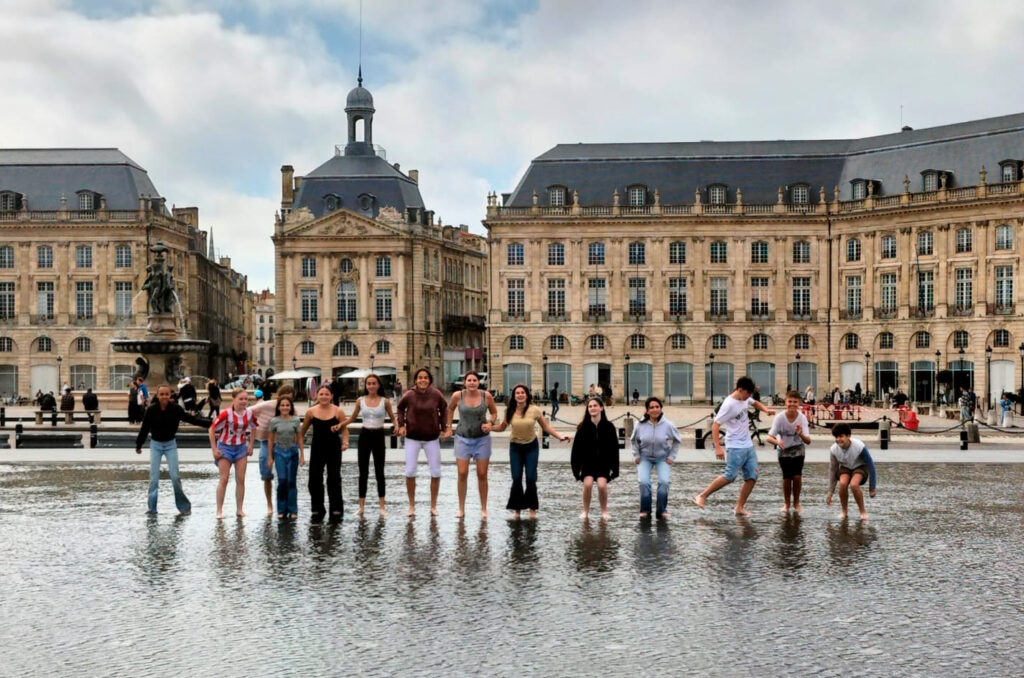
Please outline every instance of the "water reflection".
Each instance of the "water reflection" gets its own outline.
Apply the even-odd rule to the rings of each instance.
[[[133,562],[143,576],[144,581],[151,585],[158,585],[164,581],[179,568],[179,549],[182,537],[182,529],[186,518],[178,515],[171,523],[160,524],[157,516],[147,516],[145,528],[145,539],[136,550]]]
[[[537,535],[537,520],[513,520],[508,523],[509,527],[509,532],[506,550],[506,559],[515,572],[522,573],[532,572],[538,561],[538,554],[536,549]]]
[[[432,584],[439,566],[440,538],[437,517],[430,516],[425,538],[421,538],[417,533],[417,520],[409,520],[406,527],[401,558],[401,565],[408,583],[414,587]]]
[[[569,550],[570,558],[576,567],[577,571],[584,571],[607,572],[613,570],[617,564],[618,558],[619,542],[611,535],[606,520],[596,521],[596,526],[588,519],[583,521],[582,528],[570,541]]]
[[[367,519],[358,521],[353,541],[355,548],[355,565],[361,572],[372,573],[377,569],[382,551],[385,522],[383,516],[376,519]]]
[[[871,547],[877,538],[875,527],[866,521],[845,519],[835,523],[829,523],[826,527],[826,539],[831,560],[836,566],[847,567],[856,563]]]
[[[714,573],[721,576],[724,584],[730,585],[749,576],[749,572],[755,561],[755,544],[760,535],[750,517],[734,516],[732,523],[717,523],[708,518],[697,521],[714,537],[710,545],[711,551],[708,559]]]
[[[808,555],[805,535],[802,526],[803,518],[801,514],[796,512],[788,512],[782,518],[773,536],[772,560],[779,569],[783,577],[793,577],[808,563]]]
[[[245,535],[245,521],[240,519],[226,519],[217,521],[214,530],[214,548],[212,554],[212,564],[214,571],[226,578],[231,577],[247,566],[248,552]]]
[[[655,574],[678,566],[673,560],[676,553],[675,544],[671,537],[671,530],[669,522],[665,520],[658,520],[644,519],[638,522],[636,542],[634,550],[635,569],[641,574]]]
[[[294,561],[299,554],[299,549],[297,541],[297,529],[296,521],[283,520],[279,521],[269,517],[264,520],[262,535],[262,544],[267,556],[268,566],[272,575],[277,576],[282,576],[291,571]]]
[[[489,539],[488,522],[481,520],[472,539],[468,537],[467,520],[460,520],[457,525],[455,539],[455,549],[453,557],[453,569],[469,574],[490,569],[491,553]]]
[[[323,575],[331,571],[338,544],[340,540],[341,525],[337,523],[325,522],[311,522],[309,526],[307,540],[312,561],[311,566],[311,573],[315,575]]]

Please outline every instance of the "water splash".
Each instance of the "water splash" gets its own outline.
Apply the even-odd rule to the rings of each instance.
[[[175,302],[175,307],[176,307],[180,330],[183,338],[188,338],[183,311],[183,306],[178,295],[176,289],[172,292]]]

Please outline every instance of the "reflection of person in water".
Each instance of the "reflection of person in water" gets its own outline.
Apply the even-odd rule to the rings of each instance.
[[[856,521],[852,524],[848,521],[843,521],[836,523],[829,523],[826,527],[826,536],[830,558],[835,565],[844,567],[856,565],[862,560],[864,554],[862,552],[870,548],[877,537],[874,527],[862,521]]]
[[[572,540],[569,548],[571,557],[578,571],[608,572],[614,570],[618,559],[619,542],[611,536],[608,530],[606,521],[601,521],[596,529],[587,521],[582,524],[582,529]]]

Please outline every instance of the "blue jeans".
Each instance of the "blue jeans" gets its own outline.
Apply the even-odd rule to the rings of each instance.
[[[156,513],[159,487],[161,458],[166,456],[169,471],[175,496],[175,503],[180,513],[189,513],[191,509],[191,504],[184,492],[180,478],[177,444],[174,440],[164,442],[151,440],[150,448],[151,456],[150,477],[148,497],[148,509],[150,513]]]
[[[273,470],[269,467],[269,439],[258,440],[260,449],[259,454],[259,467],[261,479],[265,481],[274,479]]]
[[[539,507],[537,489],[537,473],[539,457],[539,444],[536,439],[530,443],[520,443],[510,442],[509,455],[512,485],[506,509],[515,511],[528,510],[537,510]],[[526,488],[524,493],[523,486],[523,475],[525,469]]]
[[[297,446],[285,447],[275,444],[274,451],[274,465],[278,476],[277,503],[279,514],[297,514],[297,475],[299,463],[299,451]]]
[[[560,408],[560,405],[557,399],[552,401],[552,411],[551,415],[552,419],[556,418],[558,412]]]
[[[657,465],[658,485],[657,511],[656,516],[660,518],[667,508],[669,494],[671,471],[671,466],[668,462],[666,457],[661,457],[654,459],[642,456],[637,467],[637,471],[641,500],[640,512],[650,514],[652,506],[652,481],[651,477],[652,469]]]

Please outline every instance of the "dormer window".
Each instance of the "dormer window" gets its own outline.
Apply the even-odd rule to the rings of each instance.
[[[342,199],[335,194],[329,194],[324,197],[324,208],[325,212],[334,212],[342,206]]]
[[[370,212],[373,210],[376,200],[372,195],[364,193],[358,196],[358,205],[361,212]]]
[[[640,185],[630,186],[628,190],[629,205],[635,207],[643,206],[646,204],[647,196],[647,190],[645,186]]]
[[[1000,162],[1000,178],[1003,183],[1013,182],[1019,180],[1020,176],[1019,169],[1019,161],[1011,159]]]
[[[933,170],[927,170],[922,173],[923,179],[923,190],[927,192],[930,191],[937,191],[939,185],[938,172]]]
[[[20,209],[20,194],[9,191],[4,192],[0,192],[0,212],[12,212]]]
[[[566,202],[566,187],[562,186],[553,186],[548,188],[548,194],[549,206],[556,207],[564,206]]]
[[[727,191],[726,186],[719,184],[709,186],[708,193],[709,203],[713,205],[722,205],[726,203],[727,195]]]
[[[852,186],[852,200],[862,200],[866,198],[867,194],[867,182],[862,179],[856,179],[851,182]]]
[[[791,193],[791,203],[796,204],[809,204],[809,186],[806,184],[798,184],[791,187],[790,191]]]

